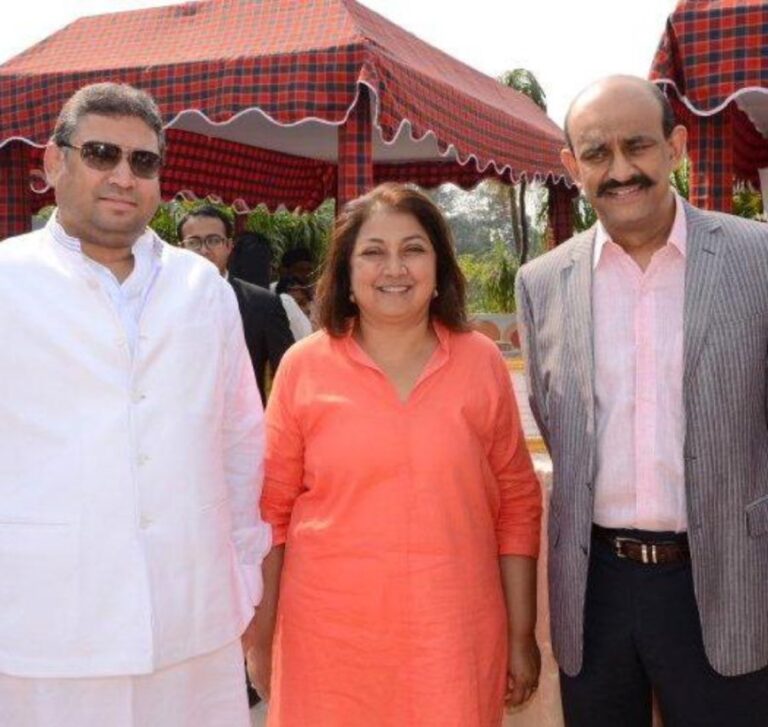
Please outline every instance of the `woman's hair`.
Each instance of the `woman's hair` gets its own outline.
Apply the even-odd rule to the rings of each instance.
[[[455,332],[468,329],[465,301],[465,281],[456,259],[451,232],[442,214],[430,199],[415,188],[398,183],[390,182],[380,185],[366,194],[351,201],[345,205],[335,222],[330,249],[316,290],[316,310],[319,323],[332,336],[342,336],[347,332],[350,318],[358,315],[358,306],[350,301],[350,259],[360,228],[373,213],[382,210],[412,215],[425,230],[436,254],[436,286],[438,294],[430,303],[430,315]]]

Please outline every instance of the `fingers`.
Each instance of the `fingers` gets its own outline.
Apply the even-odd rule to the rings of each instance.
[[[271,659],[269,655],[260,654],[254,650],[247,654],[246,662],[248,678],[252,686],[256,691],[261,699],[265,701],[269,701],[270,695],[271,667]]]
[[[269,680],[255,676],[251,677],[249,673],[249,677],[252,686],[262,700],[268,703],[270,696],[270,689]]]
[[[538,686],[541,667],[540,653],[534,637],[523,641],[510,643],[509,664],[507,690],[505,701],[508,707],[518,707],[531,699]]]
[[[259,696],[261,700],[265,702],[269,702],[270,698],[270,688],[266,684],[262,685],[257,684],[253,684],[253,687]]]
[[[516,680],[510,676],[509,679],[507,693],[505,696],[505,704],[507,708],[512,708],[521,706],[531,699],[534,695],[538,687],[537,683],[530,680],[521,678]]]

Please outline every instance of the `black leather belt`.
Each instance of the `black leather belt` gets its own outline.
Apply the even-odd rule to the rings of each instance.
[[[618,557],[645,564],[670,564],[690,561],[690,552],[686,534],[676,535],[674,539],[655,539],[645,536],[636,538],[626,535],[627,531],[607,529],[597,525],[593,525],[592,532],[593,537],[610,545],[613,550]]]

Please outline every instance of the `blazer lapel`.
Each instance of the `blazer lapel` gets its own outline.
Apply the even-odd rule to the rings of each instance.
[[[592,256],[595,230],[591,229],[583,234],[575,245],[570,258],[561,271],[564,294],[563,298],[565,309],[562,314],[573,359],[570,363],[584,401],[585,409],[588,416],[588,433],[594,432],[594,365],[593,342],[592,301]]]
[[[685,203],[687,223],[686,260],[684,308],[684,370],[683,381],[686,394],[689,390],[711,319],[712,305],[718,285],[727,248],[727,241],[721,233],[721,224],[717,218],[704,213]]]

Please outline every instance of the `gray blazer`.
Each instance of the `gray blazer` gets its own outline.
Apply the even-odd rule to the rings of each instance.
[[[707,656],[715,671],[731,677],[763,668],[768,659],[768,225],[721,214],[700,211],[686,204],[687,238],[684,328],[685,483],[694,586]],[[517,298],[531,407],[552,456],[554,471],[549,526],[549,583],[552,641],[556,658],[566,674],[576,675],[582,665],[584,606],[590,545],[596,453],[591,293],[594,228],[577,236],[520,269],[517,281]]]

